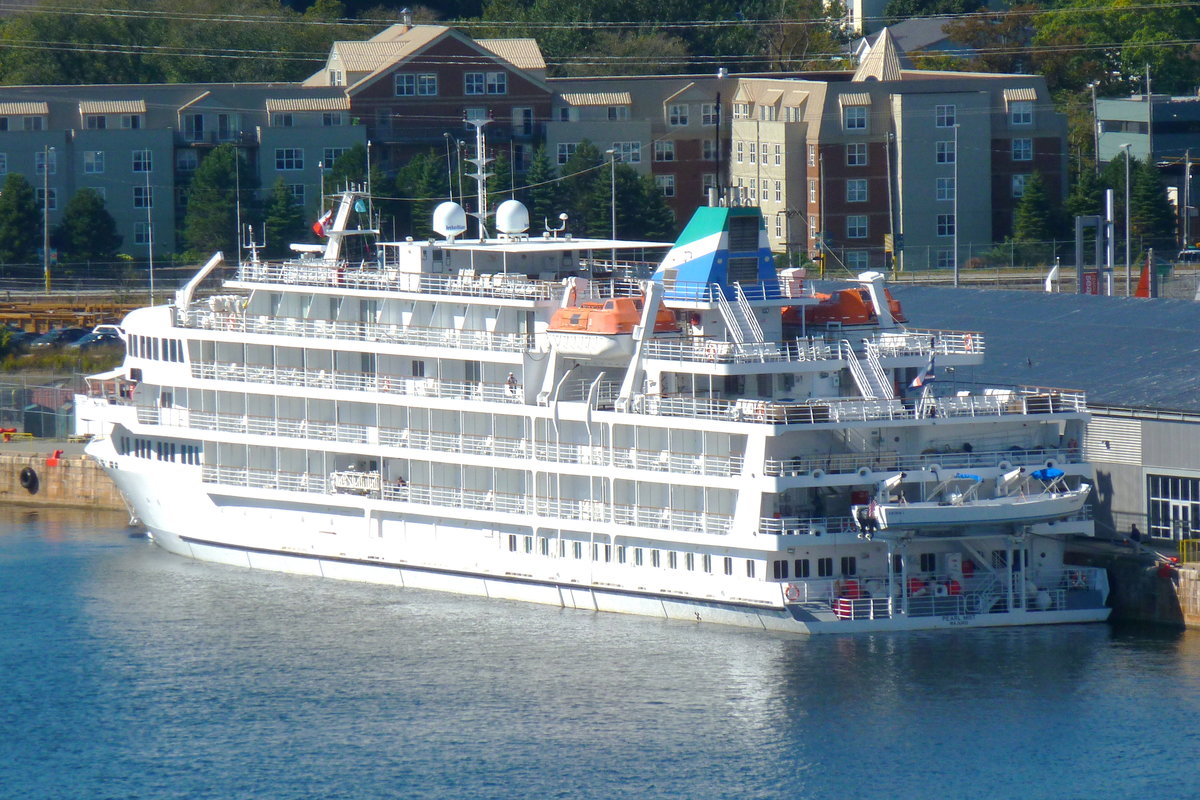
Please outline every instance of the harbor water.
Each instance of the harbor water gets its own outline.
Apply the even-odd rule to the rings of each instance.
[[[806,638],[266,573],[195,562],[164,553],[126,527],[124,517],[3,508],[0,522],[0,798],[254,798],[260,800],[315,798],[1029,798],[1190,797],[1200,792],[1194,758],[1200,736],[1200,634],[1092,625]]]

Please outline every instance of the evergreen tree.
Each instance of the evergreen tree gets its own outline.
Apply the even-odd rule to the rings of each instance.
[[[116,222],[105,206],[104,200],[97,191],[91,188],[82,188],[73,195],[65,208],[61,222],[53,233],[52,240],[63,255],[63,260],[69,262],[114,261],[123,238],[117,233]]]
[[[1041,174],[1035,170],[1026,180],[1021,197],[1015,209],[1013,237],[1014,241],[1025,243],[1040,243],[1048,241],[1054,237],[1057,227],[1054,223],[1055,211],[1052,207]]]
[[[1099,215],[1102,210],[1102,194],[1100,184],[1095,172],[1090,165],[1084,164],[1075,176],[1075,181],[1066,202],[1066,212],[1069,217],[1068,222],[1073,235],[1074,217],[1079,216]]]
[[[487,191],[490,203],[493,208],[505,200],[514,196],[512,189],[514,182],[514,173],[512,163],[506,151],[501,150],[496,152],[493,161],[488,166],[488,170],[491,174],[487,182]]]
[[[1176,234],[1174,213],[1168,201],[1160,174],[1152,162],[1147,160],[1137,163],[1135,171],[1131,173],[1130,216],[1131,233],[1135,245],[1142,247],[1171,248]]]
[[[8,173],[0,193],[0,264],[32,263],[42,242],[42,216],[33,188],[25,177],[17,173]]]
[[[433,237],[432,220],[433,209],[446,198],[445,190],[444,157],[439,158],[433,150],[415,156],[398,171],[395,182],[396,192],[399,198],[397,205],[396,220],[400,229],[419,239]],[[475,225],[468,220],[468,235],[475,235]]]
[[[607,219],[607,214],[602,213],[600,209],[607,210],[607,201],[597,208],[594,202],[600,191],[601,171],[597,168],[602,162],[602,154],[594,144],[585,139],[578,144],[574,153],[561,168],[563,210],[569,215],[568,230],[578,232],[591,230],[596,218]],[[607,181],[603,181],[604,187],[607,190]]]
[[[661,189],[650,175],[640,176],[642,190],[639,214],[641,220],[639,236],[647,239],[661,241],[674,239],[677,226],[674,215]]]
[[[384,229],[395,227],[397,231],[411,232],[408,213],[403,203],[396,201],[391,195],[394,189],[394,182],[387,178],[380,168],[377,160],[371,164],[369,183],[367,179],[367,147],[357,144],[337,158],[332,165],[324,165],[327,173],[323,181],[324,190],[328,196],[322,200],[322,210],[337,204],[331,196],[350,187],[364,190],[369,187],[372,194],[372,211]]]
[[[228,254],[237,254],[241,235],[237,228],[238,190],[240,185],[241,212],[244,218],[254,218],[254,176],[233,144],[224,144],[217,147],[203,159],[194,174],[188,194],[187,210],[183,223],[183,238],[192,255],[202,257],[218,249]]]
[[[518,192],[518,199],[525,203],[530,215],[531,233],[536,234],[543,230],[547,220],[554,220],[562,207],[557,199],[558,191],[558,184],[544,148],[538,145],[532,156],[529,167],[524,177],[524,188]]]
[[[286,255],[289,251],[289,245],[304,238],[308,227],[303,210],[296,202],[294,197],[281,177],[275,183],[266,207],[263,228],[266,244],[265,252],[268,256],[275,257]]]

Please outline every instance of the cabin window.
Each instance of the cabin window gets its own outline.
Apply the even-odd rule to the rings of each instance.
[[[794,564],[795,578],[810,578],[810,563],[808,559],[795,559]]]
[[[651,549],[651,566],[656,567],[656,568],[661,566],[661,558],[660,551],[656,549]]]
[[[712,565],[711,556],[708,554],[704,554],[702,558],[702,568],[705,573],[712,573]]]
[[[733,574],[733,559],[730,557],[724,557],[723,561],[724,573],[725,575],[730,576]]]
[[[855,575],[857,571],[856,566],[856,557],[848,556],[841,558],[841,574],[844,576],[850,576]]]
[[[756,574],[755,562],[751,559],[747,559],[746,564],[746,575],[750,578],[754,578]]]
[[[530,555],[533,551],[533,536],[523,536],[524,544],[524,552]]]
[[[668,551],[668,567],[671,569],[678,569],[678,562],[677,553],[674,551]]]
[[[424,360],[417,360],[413,359],[411,363],[411,369],[412,377],[420,378],[425,377],[425,364]]]
[[[898,554],[894,554],[892,558],[892,571],[898,574],[903,572],[903,557]]]
[[[608,544],[604,544],[604,561],[609,564],[612,560],[612,545]]]
[[[545,537],[538,537],[539,547],[541,555],[545,556],[549,556],[549,539]]]
[[[685,568],[689,571],[694,571],[695,567],[695,561],[694,554],[689,552],[685,554]]]
[[[923,572],[936,572],[936,553],[920,553],[920,570]]]
[[[818,573],[818,577],[832,577],[833,573],[833,561],[831,557],[826,557],[817,559]]]
[[[626,547],[620,545],[616,547],[617,558],[617,562],[622,564],[626,563]]]
[[[573,555],[574,559],[582,559],[582,555],[583,551],[581,542],[576,541],[572,543]]]
[[[789,568],[787,560],[776,560],[772,562],[773,568],[773,578],[777,580],[784,580],[788,579]]]
[[[643,566],[643,548],[634,548],[634,562],[635,566]]]
[[[510,534],[508,537],[508,548],[510,552],[517,552],[517,536],[514,534]]]

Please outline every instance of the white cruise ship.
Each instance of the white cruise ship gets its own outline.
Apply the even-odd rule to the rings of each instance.
[[[252,257],[225,277],[219,253],[168,304],[133,311],[122,323],[128,355],[119,370],[89,378],[89,393],[76,397],[79,432],[94,435],[87,451],[104,466],[157,543],[173,553],[232,565],[597,610],[806,633],[845,632],[1100,621],[1108,617],[1105,571],[1064,565],[1064,537],[1093,531],[1084,503],[1091,471],[1080,449],[1088,416],[1081,393],[1041,387],[969,388],[945,378],[981,362],[986,344],[978,333],[908,329],[880,274],[866,273],[822,295],[793,273],[776,274],[758,208],[701,207],[661,263],[631,260],[655,252],[650,243],[572,238],[566,229],[528,234],[525,208],[510,200],[497,209],[497,236],[465,241],[463,209],[449,202],[438,209],[439,240],[380,242],[361,194],[344,192],[323,245],[295,245],[296,257],[274,264]]]

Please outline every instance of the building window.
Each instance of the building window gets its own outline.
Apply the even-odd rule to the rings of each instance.
[[[869,252],[865,250],[848,250],[844,252],[844,259],[846,267],[853,272],[860,272],[869,269]]]
[[[656,141],[654,144],[654,161],[659,162],[671,162],[675,160],[675,143],[672,141]]]
[[[807,146],[807,164],[810,168],[816,166],[817,162],[817,151],[815,145],[811,144]]]
[[[744,159],[744,145],[743,141],[739,140],[735,142],[735,159],[736,163],[743,163]]]
[[[57,151],[53,149],[49,150],[43,150],[35,152],[35,174],[39,176],[44,175],[47,168],[47,152],[48,154],[48,167],[50,176],[57,174]]]
[[[582,559],[583,555],[582,542],[576,541],[572,543],[572,554],[575,559]]]
[[[508,538],[508,550],[511,552],[517,552],[518,548],[518,542],[516,534],[509,534],[507,538]]]
[[[1012,198],[1019,198],[1023,197],[1027,180],[1030,176],[1023,174],[1017,174],[1012,176],[1011,184]]]
[[[198,166],[198,154],[196,150],[192,149],[182,149],[176,152],[176,170],[186,173],[195,171]]]
[[[956,159],[955,142],[951,140],[949,141],[939,141],[935,143],[936,155],[936,163],[941,164],[954,164]]]
[[[644,553],[643,548],[638,547],[634,549],[634,566],[643,566],[644,557]]]
[[[866,215],[849,215],[846,219],[846,236],[850,239],[859,239],[867,237],[867,221],[868,219]]]
[[[684,559],[685,565],[685,569],[689,571],[694,571],[695,567],[695,561],[694,554],[690,552],[685,553],[685,557]]]
[[[761,121],[777,121],[778,109],[775,105],[760,104],[758,105],[759,119]]]
[[[128,115],[122,115],[120,119],[121,128],[126,129],[141,129],[143,120],[141,114],[132,114]]]
[[[656,175],[655,182],[665,197],[675,197],[675,175]]]
[[[562,107],[558,109],[557,120],[563,122],[568,122],[573,120],[573,118],[577,117],[575,110],[569,107]]]
[[[619,161],[627,163],[641,163],[641,147],[640,142],[633,141],[631,142],[612,142],[612,148],[614,151],[615,158]]]
[[[185,140],[194,142],[203,140],[204,136],[204,117],[200,114],[185,114],[182,119],[184,135]]]
[[[955,198],[955,177],[940,177],[936,179],[936,200],[941,201],[953,201]]]
[[[848,132],[865,132],[867,128],[867,106],[847,106],[843,108],[843,129]]]
[[[1010,105],[1010,125],[1015,126],[1029,126],[1033,124],[1033,101],[1013,101]]]
[[[868,162],[867,159],[867,147],[866,143],[852,143],[846,145],[846,166],[866,166]]]
[[[607,106],[607,119],[611,121],[623,121],[629,119],[629,110],[628,106],[618,105],[620,106]]]
[[[153,162],[152,151],[148,150],[135,150],[132,154],[132,171],[135,173],[145,173],[153,171]]]
[[[1012,140],[1012,157],[1013,161],[1031,161],[1033,157],[1032,139],[1026,138],[1016,138]]]
[[[488,95],[502,95],[507,93],[507,73],[502,71],[486,73],[486,90]],[[436,94],[436,86],[432,93]]]
[[[436,74],[428,73],[423,73],[416,76],[417,95],[422,96],[434,96],[438,94],[438,82]]]
[[[702,160],[712,161],[717,159],[717,149],[715,140],[702,140]]]
[[[394,77],[394,91],[396,96],[430,96],[437,95],[437,75],[432,73],[415,74],[411,73],[397,73]]]
[[[764,142],[760,146],[760,160],[763,165],[767,165],[769,158],[769,144]]]
[[[716,177],[715,173],[704,173],[702,176],[702,196],[707,196],[710,189],[716,189]]]
[[[852,203],[867,202],[868,198],[868,183],[866,179],[849,179],[846,183],[846,201]]]
[[[271,115],[271,127],[284,128],[289,128],[294,126],[294,116],[292,113],[278,112]]]
[[[520,136],[531,136],[534,131],[533,109],[529,107],[515,107],[512,112],[513,126],[514,134]]]
[[[936,572],[937,566],[935,553],[919,553],[919,568],[921,572],[926,572],[931,573]]]
[[[7,158],[7,153],[0,153],[0,176],[7,175],[8,171]]]
[[[951,128],[955,126],[957,122],[956,117],[956,106],[952,104],[948,105],[937,105],[935,108],[935,125],[939,128]]]
[[[818,182],[814,179],[810,179],[808,182],[808,203],[817,203],[817,198]]]
[[[291,195],[293,200],[298,206],[303,207],[305,204],[305,184],[289,184],[287,187]]]
[[[774,144],[774,163],[777,167],[782,165],[782,144]]]
[[[85,174],[100,174],[104,173],[104,151],[85,151],[83,154],[83,165]]]
[[[144,221],[134,223],[134,244],[146,246],[151,243],[152,228],[150,224]]]
[[[464,94],[469,96],[485,94],[486,88],[486,80],[483,72],[468,72],[464,74]]]
[[[686,104],[671,104],[668,108],[668,125],[675,127],[687,126],[689,122],[689,106]]]
[[[344,86],[344,71],[331,69],[327,71],[329,86]]]
[[[50,188],[47,195],[43,188],[40,187],[36,189],[35,197],[35,201],[39,209],[45,207],[48,211],[53,211],[57,210],[57,190],[54,188]],[[48,196],[48,205],[44,205]]]
[[[714,103],[702,103],[700,107],[701,109],[701,124],[704,126],[714,126],[718,124],[718,106]]]
[[[952,213],[948,214],[937,214],[937,236],[944,237],[954,236],[955,232],[955,215]]]
[[[26,131],[40,131],[44,130],[45,122],[44,118],[41,116],[27,116],[23,118],[23,129]]]
[[[100,115],[86,115],[85,118],[86,128],[90,130],[102,130],[107,128],[107,117],[104,115]]]
[[[325,147],[322,152],[322,168],[326,171],[330,170],[337,159],[341,157],[349,149],[342,147]]]
[[[774,218],[774,234],[777,239],[782,238],[782,221],[781,216],[777,214]]]
[[[954,250],[949,248],[944,248],[936,250],[936,267],[940,269],[951,269],[955,266],[954,261]]]
[[[576,150],[577,143],[573,142],[561,142],[557,144],[557,162],[560,166],[566,164]]]
[[[751,203],[757,203],[757,179],[753,178],[749,178],[749,189],[748,198]]]
[[[1176,540],[1197,538],[1197,532],[1200,528],[1200,479],[1196,478],[1151,474],[1147,476],[1148,532],[1149,537]]]
[[[757,146],[753,143],[748,143],[749,163],[752,164],[757,164],[757,156],[758,150]]]
[[[303,149],[297,148],[275,148],[275,166],[276,170],[285,171],[300,170],[304,169],[304,156]]]
[[[141,209],[153,208],[153,187],[145,186],[133,186],[133,207]]]
[[[339,111],[337,112],[323,112],[322,117],[322,123],[323,127],[339,127],[344,125],[344,113]]]
[[[750,115],[750,105],[747,103],[733,103],[733,119],[748,119]]]
[[[782,181],[776,180],[774,183],[775,197],[774,195],[775,202],[779,203],[782,202]]]

